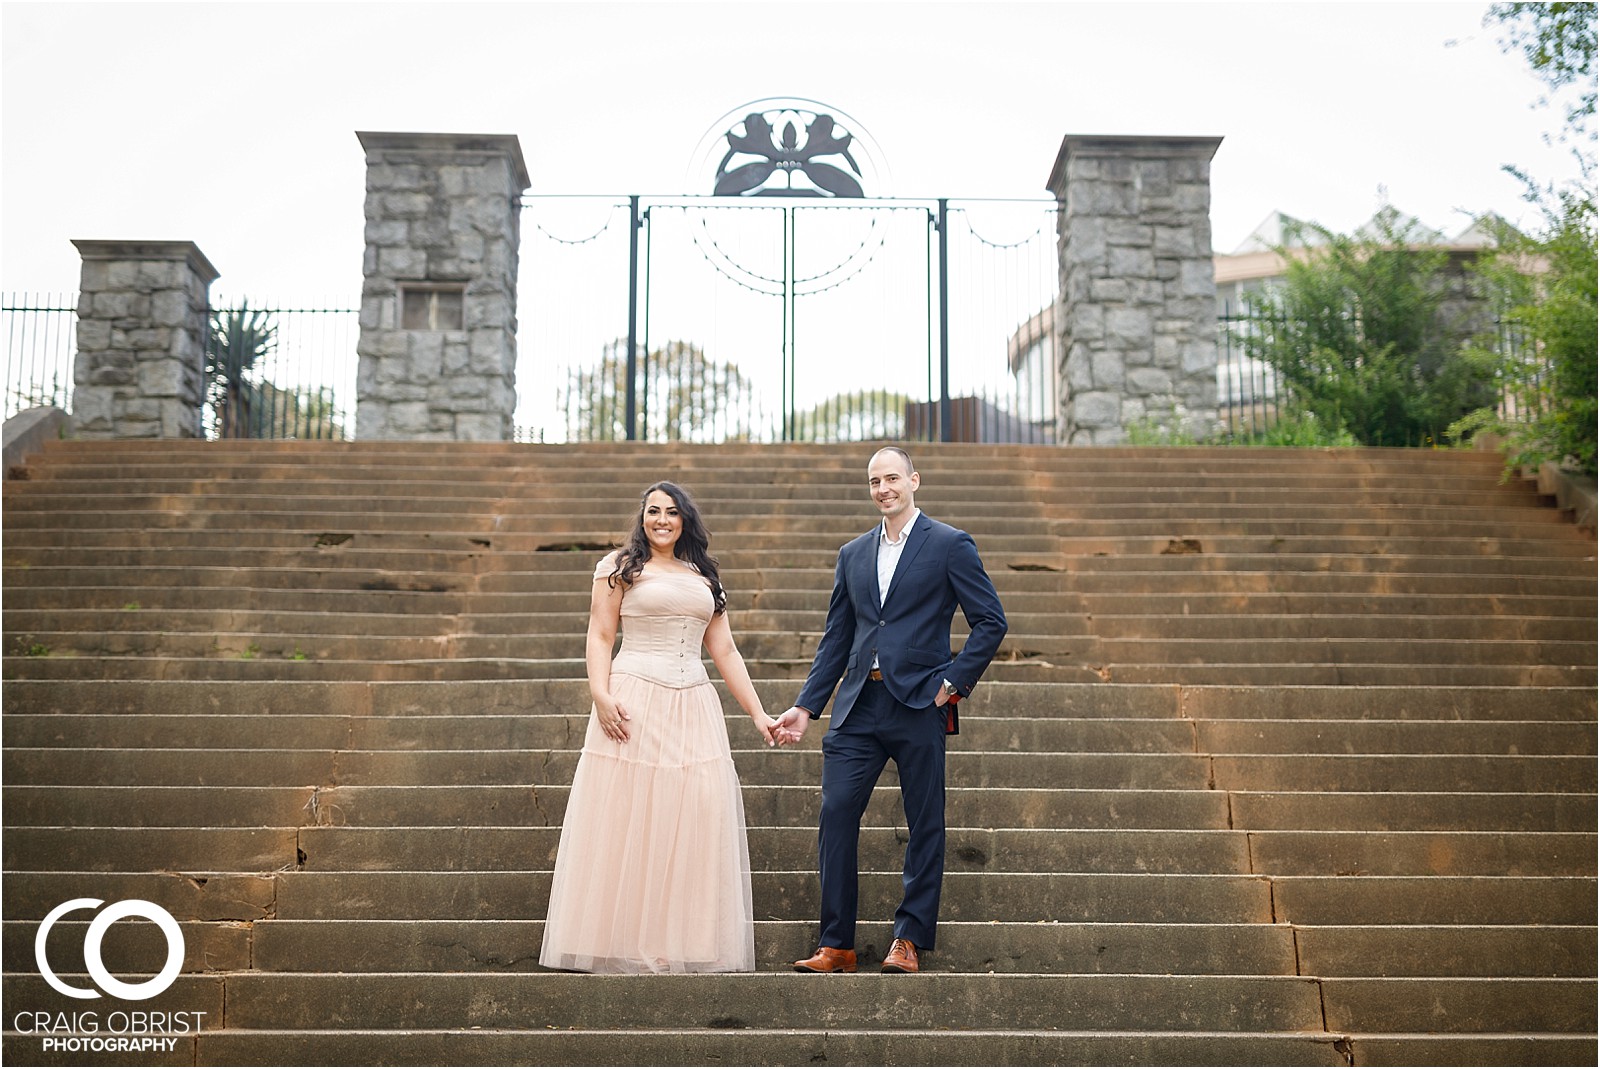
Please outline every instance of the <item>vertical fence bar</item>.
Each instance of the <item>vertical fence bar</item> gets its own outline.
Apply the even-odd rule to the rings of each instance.
[[[630,223],[629,232],[629,285],[626,369],[625,438],[630,441],[637,440],[637,404],[636,391],[637,371],[638,294],[639,288],[638,261],[638,241],[639,231],[643,224],[639,212],[640,195],[630,195],[629,200]]]
[[[940,393],[939,409],[940,439],[943,443],[953,441],[949,372],[949,307],[948,200],[944,197],[937,201],[938,227],[939,351]]]

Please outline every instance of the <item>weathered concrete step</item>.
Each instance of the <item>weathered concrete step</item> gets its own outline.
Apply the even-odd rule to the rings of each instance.
[[[1547,639],[1501,640],[1416,637],[1404,639],[1374,637],[1188,638],[1159,635],[1137,638],[1098,637],[1098,651],[1110,663],[1179,664],[1301,664],[1305,663],[1433,665],[1437,664],[1586,666],[1594,663],[1594,642]]]
[[[357,534],[372,531],[426,533],[442,539],[483,538],[494,536],[538,535],[549,548],[611,542],[627,524],[561,524],[536,515],[503,517],[487,514],[392,512],[376,518],[361,512],[232,512],[179,509],[113,512],[63,511],[6,513],[6,529],[70,532],[133,528],[223,532],[296,531],[312,536],[330,532]],[[1154,512],[1123,517],[1097,515],[1059,521],[1051,527],[1035,523],[1032,535],[1001,531],[981,535],[979,549],[984,555],[1009,552],[1050,552],[1058,550],[1057,535],[1102,539],[1166,537],[1335,537],[1423,539],[1439,531],[1431,521],[1332,510],[1328,517],[1289,518],[1270,508],[1257,515],[1192,517],[1175,523],[1171,514]],[[1534,540],[1545,530],[1558,531],[1563,540],[1572,536],[1538,511],[1524,517],[1518,509],[1513,518],[1458,519],[1461,537]],[[838,545],[861,532],[862,522],[843,517],[786,535],[798,549],[836,549]],[[748,536],[756,548],[773,548],[770,520],[760,527],[753,518]],[[736,537],[737,523],[722,527],[723,538]]]
[[[1594,925],[1597,917],[1596,878],[1590,874],[1576,877],[1474,876],[1308,876],[1274,875],[1271,879],[1275,920],[1301,926],[1428,925]]]
[[[6,870],[43,871],[60,868],[122,872],[155,861],[170,869],[258,872],[299,865],[318,871],[416,870],[433,865],[445,870],[546,868],[553,864],[559,829],[552,827],[406,827],[368,828],[319,826],[295,829],[21,828],[9,831],[5,844]],[[1503,875],[1564,876],[1593,874],[1596,860],[1593,834],[1558,832],[1368,832],[1248,831],[1250,858],[1257,873],[1276,875]],[[948,830],[947,871],[1146,871],[1153,861],[1140,853],[1141,837],[1120,831],[1064,831],[1057,829],[980,829],[953,827]],[[750,828],[751,865],[757,870],[779,871],[815,854],[814,827]],[[904,851],[892,828],[863,829],[862,867],[892,870],[900,865]]]
[[[991,919],[985,922],[948,921],[940,925],[938,950],[927,955],[925,972],[1462,977],[1582,977],[1594,975],[1596,930],[1585,926],[1312,926],[1168,923],[1037,923]],[[185,922],[185,973],[228,971],[363,973],[444,972],[537,972],[544,921],[264,920],[248,926],[235,922]],[[813,949],[816,925],[810,920],[756,920],[755,929],[757,971],[781,971]],[[102,947],[108,969],[132,971],[165,951],[165,939],[153,926],[122,926]],[[60,973],[85,973],[82,949],[89,921],[59,921],[46,948],[51,964]],[[3,962],[7,973],[23,973],[34,967],[36,921],[7,921],[3,927]],[[892,917],[863,918],[857,948],[868,969],[887,951],[885,934],[892,929]]]
[[[253,608],[169,609],[141,605],[139,609],[91,610],[53,609],[25,610],[6,608],[3,627],[7,633],[94,632],[177,632],[348,635],[379,637],[419,637],[444,635],[487,638],[583,635],[588,625],[588,611],[471,613],[360,613],[331,608],[271,612]],[[825,618],[825,605],[819,610],[729,609],[738,639],[767,632],[821,632]],[[1009,631],[1045,641],[1064,636],[1080,639],[1089,635],[1087,614],[1059,610],[1047,613],[1007,612]],[[1522,637],[1527,625],[1508,619],[1499,631],[1511,637]],[[964,618],[958,613],[952,625],[952,635],[959,637],[969,633]],[[1493,617],[1468,617],[1465,624],[1496,624]],[[1575,635],[1585,622],[1571,621],[1566,629]],[[1564,637],[1553,623],[1550,637]]]
[[[185,973],[227,971],[364,973],[433,972],[503,973],[545,971],[537,964],[545,923],[536,919],[517,921],[334,920],[185,923]],[[1285,925],[1217,924],[1049,924],[991,919],[977,922],[942,921],[937,951],[926,954],[926,972],[1080,974],[1296,975],[1295,932]],[[1504,975],[1584,975],[1559,969],[1581,954],[1581,935],[1561,939],[1558,929],[1533,929],[1522,957],[1496,947],[1486,949],[1484,963],[1506,960]],[[755,926],[756,970],[762,972],[788,971],[791,963],[815,950],[815,919],[756,920]],[[141,964],[165,959],[165,938],[153,925],[122,925],[103,945],[103,961],[113,971],[138,972]],[[86,972],[82,949],[90,920],[63,920],[49,933],[48,961],[61,974]],[[35,968],[36,921],[7,921],[3,927],[5,972],[23,973]],[[874,969],[887,950],[893,917],[888,914],[861,918],[857,948],[864,968]],[[1456,945],[1478,931],[1491,941],[1501,929],[1456,929],[1460,936],[1437,935],[1429,942],[1443,953],[1461,953]],[[1556,951],[1543,972],[1527,973],[1535,964],[1521,959],[1542,946]],[[1365,930],[1353,930],[1380,948],[1384,943]]]
[[[647,460],[677,467],[793,463],[814,468],[830,462],[857,473],[864,470],[863,453],[871,447],[855,443],[713,444],[629,442],[550,444],[419,441],[325,441],[305,440],[249,441],[153,440],[101,441],[65,439],[48,442],[42,454],[48,460],[65,464],[103,458],[180,461],[191,458],[210,462],[279,459],[308,463],[320,458],[345,467],[363,463],[405,463],[417,456],[459,463],[464,459],[531,465],[612,462],[637,471],[636,461]],[[1397,447],[1332,449],[1270,448],[1223,446],[1101,446],[1064,449],[1053,445],[916,443],[916,447],[919,465],[970,463],[987,468],[1007,460],[1029,470],[1081,471],[1103,466],[1144,466],[1156,471],[1249,468],[1278,471],[1288,467],[1366,471],[1389,469],[1470,471],[1498,480],[1504,459],[1488,452],[1427,450]]]
[[[1042,1031],[995,1030],[967,1031],[795,1029],[720,1029],[688,1030],[474,1030],[208,1031],[194,1037],[179,1037],[169,1055],[142,1053],[122,1061],[107,1053],[107,1064],[239,1065],[326,1064],[438,1065],[456,1061],[474,1065],[617,1065],[700,1066],[704,1064],[811,1065],[822,1063],[846,1065],[1328,1065],[1423,1065],[1583,1065],[1595,1062],[1595,1038],[1558,1035],[1340,1035],[1329,1033]],[[7,1034],[4,1050],[8,1062],[42,1057],[41,1065],[73,1065],[82,1054],[39,1055],[40,1039]]]
[[[185,479],[156,476],[113,480],[71,477],[8,482],[5,491],[7,508],[77,507],[87,497],[106,502],[109,508],[172,508],[178,503],[226,498],[248,508],[321,508],[332,498],[382,508],[403,500],[431,510],[434,502],[454,501],[462,511],[526,511],[532,502],[548,502],[548,512],[613,521],[637,508],[637,493],[631,488],[607,487],[568,472],[545,472],[538,479],[449,481],[375,477],[302,479],[286,487],[284,478]],[[1409,480],[1407,485],[1322,477],[1308,486],[1279,476],[1176,483],[1144,477],[1132,485],[1105,477],[1027,483],[1003,472],[951,473],[951,479],[929,484],[924,496],[948,522],[982,514],[981,506],[991,505],[1016,514],[1076,515],[1104,508],[1156,507],[1185,512],[1190,505],[1267,506],[1292,509],[1342,504],[1365,508],[1525,510],[1547,512],[1534,490],[1462,483],[1440,486]],[[748,485],[712,480],[690,488],[702,513],[718,518],[770,507],[777,514],[796,514],[812,509],[861,514],[867,501],[864,483],[774,481],[770,478]]]
[[[876,1028],[886,1026],[939,1030],[1132,1028],[1164,1030],[1206,1029],[1262,1032],[1316,1030],[1322,1025],[1317,982],[1299,977],[986,974],[928,973],[917,978],[917,998],[902,998],[905,978],[870,972],[822,981],[789,973],[653,976],[593,976],[547,973],[468,973],[334,974],[245,972],[226,974],[228,1025],[235,1028],[336,1029],[350,1028],[511,1027],[683,1028],[687,1023],[733,1027],[728,1017],[740,1007],[760,1008],[751,1017],[776,1027]],[[1576,981],[1526,981],[1541,985],[1546,1020],[1581,1021],[1574,1005],[1586,985]],[[37,977],[9,975],[4,986],[7,1005],[52,1005],[61,1000]],[[210,978],[182,977],[167,994],[204,1004],[194,989]],[[850,984],[850,997],[822,998],[819,983]],[[1502,1017],[1520,1017],[1510,999]]]
[[[586,640],[582,630],[543,634],[470,634],[454,630],[432,635],[382,635],[362,629],[346,633],[235,631],[226,632],[130,630],[30,630],[5,633],[5,648],[31,656],[208,658],[254,660],[389,662],[436,660],[582,661]],[[746,661],[811,661],[821,632],[743,630],[736,639]],[[1090,634],[1034,634],[1012,631],[1000,642],[999,657],[1004,661],[1048,656],[1089,658],[1097,640]],[[142,614],[136,624],[160,623],[159,614]],[[360,619],[346,616],[346,623],[359,628]]]
[[[142,748],[279,749],[291,739],[296,748],[376,750],[523,749],[578,749],[584,741],[590,713],[486,714],[442,710],[430,715],[273,714],[7,713],[6,741],[17,747],[94,748],[133,747]],[[1148,718],[1078,718],[993,717],[964,714],[961,734],[946,739],[951,751],[1158,753],[1195,753],[1193,726],[1186,723]],[[741,713],[728,713],[724,719],[733,745],[742,746],[752,741],[750,719]],[[574,694],[570,706],[578,709],[583,697]]]
[[[1101,636],[1085,632],[1031,633],[1013,628],[1001,641],[998,656],[1001,663],[1054,658],[1068,663],[1213,665],[1222,664],[1303,665],[1307,664],[1492,665],[1583,667],[1594,663],[1594,642],[1581,640],[1339,636],[1187,638],[1156,634],[1135,638]],[[471,634],[459,629],[431,635],[376,635],[364,629],[340,634],[288,631],[30,630],[5,633],[7,652],[70,657],[148,657],[392,662],[430,660],[582,660],[585,640],[582,630],[539,634]],[[746,661],[811,661],[821,632],[743,629],[736,638]],[[162,622],[159,614],[140,612],[136,626]],[[345,616],[348,625],[359,625],[359,617]]]
[[[299,828],[20,828],[8,830],[4,847],[7,871],[126,871],[153,865],[179,871],[271,872],[289,866],[318,872],[439,870],[443,871],[548,869],[554,863],[559,827],[395,827],[373,828],[319,826]],[[1092,830],[951,828],[947,832],[947,872],[1044,872],[1196,874],[1170,871],[1190,864],[1204,875],[1245,860],[1242,837],[1216,832],[1198,836],[1193,844],[1175,843],[1173,837]],[[754,871],[782,872],[815,857],[816,830],[812,827],[750,828],[751,865]],[[905,851],[894,827],[864,827],[861,840],[862,868],[897,873]],[[797,875],[793,894],[814,895],[815,873]],[[1147,913],[1149,903],[1130,903],[1134,919],[1161,919]]]
[[[1585,722],[1595,720],[1598,698],[1592,688],[1461,687],[1330,687],[1279,685],[1252,687],[1098,683],[1086,684],[991,681],[986,679],[963,706],[963,720],[987,717],[1187,720],[1280,719],[1484,722],[1555,720]],[[264,681],[160,681],[44,680],[9,683],[0,694],[7,721],[14,714],[69,714],[205,716],[233,712],[292,717],[312,708],[324,714],[374,718],[489,714],[523,716],[531,710],[586,709],[590,698],[581,670],[570,678],[504,681],[329,682]],[[786,708],[798,690],[792,681],[757,681],[757,689],[769,709]]]
[[[1289,594],[1293,593],[1591,597],[1594,581],[1592,564],[1539,558],[1378,558],[1317,556],[1178,560],[1157,555],[1132,558],[1044,558],[1033,564],[1022,556],[989,560],[989,570],[1002,599],[1013,593],[1058,594]],[[335,555],[299,566],[265,567],[242,563],[229,566],[149,565],[136,568],[94,566],[36,567],[26,561],[5,568],[6,588],[197,586],[250,590],[273,589],[474,593],[583,594],[590,589],[594,555],[532,554],[527,563],[548,565],[519,571],[398,569],[342,566]],[[772,590],[829,591],[836,552],[746,553],[722,554],[724,586],[736,595]]]
[[[1564,756],[1593,755],[1596,750],[1596,726],[1592,723],[1562,721],[1457,723],[1407,720],[1283,720],[1254,718],[1234,720],[1210,719],[1196,723],[1195,752],[1215,754],[1271,754],[1452,755],[1483,754]]]
[[[1596,865],[1595,837],[1588,833],[1554,832],[1385,832],[1303,831],[1249,831],[1252,864],[1256,872],[1274,875],[1452,875],[1577,876],[1592,875]]]
[[[250,528],[282,529],[284,517],[300,515],[315,523],[326,517],[359,530],[412,527],[426,516],[436,526],[447,515],[449,525],[492,519],[505,531],[539,530],[553,533],[627,530],[636,514],[637,498],[577,485],[539,493],[503,494],[475,498],[422,496],[408,486],[396,486],[391,493],[361,495],[245,492],[254,486],[206,495],[155,495],[124,492],[91,499],[120,520],[104,524],[86,524],[85,495],[79,492],[8,497],[7,524],[26,528],[53,515],[63,527],[168,525],[172,515],[193,516],[192,527],[215,528],[225,513],[236,512]],[[1458,504],[1428,491],[1400,501],[1363,494],[1345,495],[1282,491],[1239,498],[1227,492],[1175,489],[1148,499],[1097,500],[1081,494],[1045,494],[984,485],[962,489],[955,503],[925,502],[929,512],[978,536],[1034,533],[1085,534],[1083,524],[1110,521],[1158,522],[1168,527],[1176,514],[1191,528],[1254,521],[1280,525],[1290,513],[1294,524],[1339,523],[1416,523],[1419,514],[1426,514],[1438,529],[1500,530],[1556,528],[1566,522],[1559,512],[1516,502]],[[698,503],[714,536],[729,540],[741,532],[770,531],[776,522],[789,531],[815,533],[871,526],[865,494],[735,499],[701,497]],[[1569,524],[1558,537],[1576,541]]]
[[[1346,1042],[1355,1065],[1445,1065],[1466,1066],[1505,1065],[1535,1066],[1588,1065],[1600,1061],[1600,1047],[1595,1036],[1526,1033],[1459,1035],[1420,1032],[1404,1034],[1351,1034]]]
[[[168,528],[150,529],[117,528],[101,530],[6,530],[6,562],[26,561],[36,566],[94,560],[104,563],[158,563],[153,554],[182,554],[185,562],[217,566],[236,560],[246,548],[252,558],[274,559],[292,552],[309,561],[333,565],[350,560],[399,568],[503,571],[530,570],[541,557],[570,552],[593,564],[604,547],[615,543],[621,531],[597,532],[594,550],[573,550],[574,538],[548,539],[536,534],[483,534],[381,531],[240,531],[237,545],[219,548],[206,532]],[[1266,534],[1246,536],[1179,538],[1170,531],[1120,538],[1080,537],[1071,529],[1057,532],[1056,556],[1075,567],[1106,558],[1193,555],[1195,542],[1204,554],[1227,557],[1376,556],[1407,558],[1557,558],[1587,562],[1594,557],[1594,542],[1564,538],[1493,539],[1465,529],[1455,535],[1442,531],[1423,538],[1331,538]],[[731,563],[780,550],[762,549],[771,539],[743,535],[716,541],[715,548],[726,572]],[[826,549],[803,553],[822,556]]]
[[[570,786],[562,783],[495,787],[327,787],[305,786],[226,787],[72,787],[4,786],[7,827],[92,827],[123,826],[197,828],[335,826],[558,826],[564,816]],[[989,827],[1086,829],[1187,829],[1193,841],[1169,842],[1156,835],[1140,841],[1163,842],[1171,857],[1199,858],[1219,846],[1197,831],[1228,829],[1227,797],[1218,791],[1005,788],[949,788],[948,810],[968,824]],[[815,828],[820,803],[816,785],[745,788],[746,820],[755,825]],[[893,826],[902,820],[898,787],[882,784],[874,791],[865,817],[870,825]]]
[[[1294,792],[1118,790],[1071,788],[950,788],[948,806],[966,822],[992,827],[1093,829],[1102,828],[1377,831],[1592,831],[1596,826],[1594,793]],[[346,826],[540,826],[557,824],[564,816],[568,787],[556,784],[527,787],[48,787],[7,785],[4,789],[7,827],[291,827],[327,824]],[[818,803],[814,786],[747,788],[744,800],[747,820],[758,825],[813,827]],[[867,810],[869,824],[894,824],[899,803],[897,787],[879,786]],[[1206,845],[1203,837],[1186,844],[1197,851]]]
[[[1385,977],[1593,977],[1597,965],[1596,930],[1588,926],[1415,926],[1369,925],[1365,926],[1296,926],[1294,932],[1299,973],[1306,975],[1342,977],[1370,976]]]
[[[1578,756],[1596,752],[1596,725],[1573,720],[1456,722],[1420,720],[1282,720],[1262,718],[1189,721],[1102,716],[1068,717],[1053,709],[1050,718],[983,716],[976,708],[962,719],[963,733],[948,740],[951,752],[1108,753],[1468,755],[1475,754]],[[572,690],[569,713],[480,713],[454,705],[427,715],[333,711],[325,713],[120,713],[7,712],[7,742],[18,748],[101,749],[105,748],[279,750],[291,741],[295,749],[357,750],[547,749],[574,750],[582,747],[590,713],[577,711],[587,696]],[[752,739],[750,722],[742,713],[729,712],[724,719],[733,746],[744,749]],[[775,712],[788,699],[788,688],[763,684]],[[986,702],[986,708],[1008,708],[1005,701]],[[527,708],[549,708],[530,701]]]
[[[1230,614],[1262,617],[1307,613],[1362,616],[1374,622],[1380,617],[1460,617],[1474,612],[1497,616],[1593,622],[1596,605],[1594,599],[1583,597],[1457,594],[1231,593],[1154,594],[1102,593],[1081,595],[1082,607],[1099,621],[1116,614],[1131,617],[1198,615],[1215,617]],[[1018,598],[1041,598],[1055,595],[1010,595],[1005,599],[1008,610]],[[64,600],[63,607],[76,607]]]
[[[1352,639],[1393,640],[1397,639],[1584,642],[1592,646],[1596,638],[1595,618],[1550,618],[1535,616],[1510,616],[1479,612],[1473,615],[1418,614],[1408,615],[1332,615],[1314,611],[1297,613],[1151,615],[1093,614],[1092,633],[1106,640],[1163,638],[1168,639],[1224,641],[1271,639]],[[815,624],[797,612],[796,622]],[[1067,617],[1069,627],[1077,620]]]
[[[1228,791],[1231,826],[1239,829],[1262,830],[1392,831],[1594,831],[1596,826],[1595,793],[1469,793],[1381,791],[1368,793],[1300,791]]]
[[[1552,755],[1454,754],[1218,754],[1210,755],[1212,784],[1223,790],[1380,791],[1402,788],[1408,791],[1497,792],[1587,792],[1595,789],[1594,758]]]
[[[1594,1033],[1596,1025],[1596,984],[1593,979],[1497,978],[1425,978],[1372,978],[1322,979],[1321,984],[1327,1029],[1342,1032],[1479,1032]]]
[[[1596,684],[1594,668],[1502,665],[1411,665],[1335,663],[1286,665],[1237,664],[1120,664],[1104,664],[1101,676],[1120,683],[1167,683],[1192,686],[1244,686],[1249,685],[1346,686],[1366,688],[1411,687],[1514,686],[1563,688]],[[1043,681],[1054,674],[1020,666],[1014,671],[1002,671],[1007,679]]]
[[[544,749],[428,750],[32,748],[7,747],[4,752],[4,777],[10,785],[267,786],[287,784],[424,786],[570,783],[578,760],[577,751]],[[958,751],[947,757],[947,783],[952,787],[1060,787],[1204,789],[1208,779],[1208,759],[1194,754],[1122,753],[1047,754],[994,751]],[[733,760],[744,785],[820,784],[822,756],[817,745],[777,748],[762,746],[757,735],[754,749],[734,750]],[[1536,770],[1523,770],[1521,762],[1538,761],[1548,787],[1567,774],[1563,762],[1592,765],[1577,758],[1460,758],[1459,769],[1495,778],[1526,777]],[[1440,765],[1437,777],[1458,775],[1457,764]],[[1254,772],[1246,758],[1238,758],[1242,777]],[[1505,770],[1494,762],[1519,762],[1516,770]],[[1417,762],[1416,771],[1427,776],[1430,767]],[[892,768],[885,773],[887,783],[895,782]]]
[[[1183,686],[1272,686],[1390,688],[1403,687],[1569,688],[1596,685],[1596,669],[1508,665],[1406,665],[1318,664],[1286,665],[1100,664],[1089,657],[996,662],[987,670],[984,681],[1067,685],[1099,682]],[[582,660],[445,659],[386,662],[154,657],[68,657],[30,656],[25,653],[4,657],[5,680],[261,681],[272,680],[327,682],[461,682],[570,680],[582,678]],[[750,673],[758,680],[804,680],[810,660],[758,660],[746,657]]]
[[[253,875],[203,870],[152,872],[83,871],[59,869],[40,872],[7,870],[4,885],[7,918],[39,920],[60,903],[74,897],[141,898],[162,906],[181,920],[254,922],[266,919],[337,920],[537,920],[549,898],[549,870],[373,871],[268,871]],[[940,921],[984,923],[1001,919],[1032,922],[1095,923],[1271,924],[1271,883],[1264,878],[1224,874],[1102,873],[978,873],[958,871],[946,873]],[[815,871],[757,871],[752,874],[752,890],[763,918],[815,918],[818,893]],[[891,870],[861,873],[862,904],[868,916],[891,916],[903,892],[898,859]],[[1576,909],[1557,892],[1548,892],[1549,910]],[[1588,909],[1593,913],[1593,880],[1588,882]],[[1518,899],[1524,913],[1537,898]],[[1547,923],[1563,923],[1559,913]]]
[[[1138,910],[1149,905],[1165,922],[1238,923],[1285,922],[1298,925],[1595,925],[1597,916],[1595,876],[1256,876],[1090,873],[950,873],[946,876],[946,920],[982,921],[1003,915],[1029,919],[1117,922],[1136,920]],[[534,901],[548,900],[548,871],[350,872],[270,871],[252,875],[206,869],[130,872],[57,869],[46,871],[7,871],[1,887],[6,918],[39,920],[59,903],[76,897],[140,898],[158,903],[181,920],[342,919],[528,919]],[[787,894],[815,872],[757,873],[753,874],[754,894],[764,902]],[[900,894],[899,871],[862,874],[863,893],[894,905]],[[1031,912],[1015,913],[1024,902]]]

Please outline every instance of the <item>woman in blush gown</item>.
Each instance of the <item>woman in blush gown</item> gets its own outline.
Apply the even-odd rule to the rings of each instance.
[[[709,537],[690,495],[670,482],[658,482],[643,493],[639,515],[624,548],[603,558],[594,575],[586,658],[593,708],[567,805],[555,865],[540,962],[550,968],[603,973],[753,971],[753,913],[744,811],[721,702],[701,663],[702,645],[764,742],[773,745],[772,719],[766,716],[732,636],[716,562],[707,552]],[[620,625],[623,645],[613,661],[611,651]]]

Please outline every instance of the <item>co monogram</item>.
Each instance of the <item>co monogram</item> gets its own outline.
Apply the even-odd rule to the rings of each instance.
[[[169,987],[181,969],[185,951],[183,935],[174,917],[161,907],[149,901],[133,899],[119,901],[102,910],[90,924],[84,942],[83,953],[88,973],[101,991],[70,986],[59,978],[50,967],[46,954],[46,939],[53,924],[66,913],[81,909],[96,909],[104,903],[100,899],[78,898],[62,903],[50,912],[41,923],[35,942],[36,961],[41,975],[54,990],[66,996],[78,999],[98,998],[102,992],[124,1000],[138,1001],[156,997]],[[101,944],[107,930],[114,921],[130,916],[141,917],[154,922],[166,937],[168,950],[165,966],[150,980],[134,984],[127,983],[112,975],[102,963]]]

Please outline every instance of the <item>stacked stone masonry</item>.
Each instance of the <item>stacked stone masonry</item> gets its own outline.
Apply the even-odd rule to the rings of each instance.
[[[530,184],[515,136],[400,133],[360,133],[367,156],[364,277],[358,349],[357,420],[359,436],[370,439],[510,440],[516,401],[516,298],[520,195]],[[401,296],[408,285],[424,291],[440,287],[459,290],[461,303],[460,329],[404,329]]]
[[[1107,445],[1125,442],[1133,425],[1203,437],[1216,430],[1215,292],[1209,219],[1210,161],[1221,138],[1068,137],[1064,141],[1048,186],[1064,207],[1059,217],[1061,320],[1057,327],[1062,401],[1058,440],[1075,445]]]
[[[201,436],[200,412],[204,396],[204,343],[210,284],[219,274],[193,242],[73,241],[82,256],[75,357],[73,413],[77,435],[87,438],[188,438]]]

